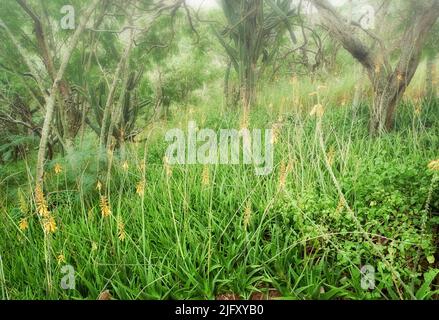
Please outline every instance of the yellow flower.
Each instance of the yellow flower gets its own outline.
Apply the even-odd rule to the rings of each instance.
[[[44,231],[46,234],[53,233],[57,230],[57,227],[55,219],[54,220],[53,216],[47,216],[43,221],[43,227]]]
[[[120,219],[119,217],[118,222],[118,237],[120,241],[124,241],[126,237],[125,228],[125,226],[121,217]]]
[[[56,163],[54,167],[54,171],[56,175],[60,175],[58,174],[62,173],[62,166],[58,163]]]
[[[433,171],[439,171],[439,159],[431,161],[428,165],[428,168]]]
[[[293,160],[290,159],[286,165],[283,159],[280,166],[279,179],[279,189],[283,190],[286,184],[286,179],[288,175],[292,170],[293,166]]]
[[[340,198],[336,209],[336,213],[340,213],[344,210],[345,206],[345,202],[344,202],[343,198]]]
[[[170,165],[169,164],[169,160],[167,156],[164,156],[163,161],[165,171],[167,176],[170,177],[172,174],[172,169]]]
[[[136,186],[136,192],[139,196],[143,196],[144,194],[145,185],[145,181],[141,180],[143,181],[139,181]]]
[[[272,131],[271,142],[272,144],[276,144],[278,140],[281,128],[281,124],[279,123],[274,123],[272,126]]]
[[[209,186],[210,182],[209,167],[206,165],[204,165],[202,173],[202,186]]]
[[[249,225],[251,221],[251,217],[252,213],[251,203],[250,200],[248,200],[245,207],[244,212],[243,223],[245,231]]]
[[[313,108],[310,113],[310,116],[314,116],[314,115],[320,118],[323,116],[324,112],[324,107],[320,104],[316,104]]]
[[[108,200],[106,196],[101,196],[100,203],[101,213],[102,217],[107,217],[111,215],[111,209],[109,205]]]
[[[332,145],[327,153],[327,159],[330,165],[332,166],[336,152],[334,147]]]
[[[98,180],[96,187],[96,191],[97,189],[100,193],[102,188],[102,183]]]
[[[124,161],[122,165],[122,167],[124,171],[128,171],[129,167],[128,161]]]
[[[61,264],[66,262],[66,260],[64,255],[61,251],[60,253],[57,257],[57,260],[58,264]]]
[[[50,213],[48,209],[46,200],[44,194],[40,185],[37,185],[35,192],[35,201],[37,206],[37,210],[40,216],[44,217],[48,217]]]
[[[27,230],[29,226],[28,222],[26,218],[24,218],[20,220],[19,224],[19,228],[21,231],[25,231]]]

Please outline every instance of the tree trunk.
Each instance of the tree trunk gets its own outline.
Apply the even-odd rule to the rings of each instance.
[[[412,23],[408,24],[401,40],[399,58],[395,68],[391,66],[389,54],[385,48],[383,41],[373,34],[367,33],[379,45],[372,50],[358,37],[352,32],[352,28],[330,3],[328,0],[311,0],[317,8],[325,24],[333,35],[353,57],[361,63],[367,71],[374,90],[374,96],[370,124],[371,134],[377,134],[393,128],[395,110],[407,87],[410,83],[419,64],[421,53],[429,32],[434,25],[439,16],[439,1],[431,1],[418,12]]]
[[[100,0],[94,0],[84,13],[83,18],[79,24],[69,43],[67,50],[62,57],[60,67],[51,88],[50,94],[46,101],[46,112],[39,146],[36,170],[36,182],[41,185],[43,181],[44,171],[44,164],[46,157],[46,152],[52,119],[54,113],[56,96],[59,89],[60,82],[61,82],[71,56],[88,21],[90,17]]]

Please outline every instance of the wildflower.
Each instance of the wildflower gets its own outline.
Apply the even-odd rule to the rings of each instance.
[[[54,167],[54,171],[56,175],[60,175],[58,174],[62,173],[62,166],[58,163],[56,163]]]
[[[145,185],[145,181],[143,180],[141,181],[139,181],[136,186],[136,192],[139,196],[143,196],[144,194]]]
[[[341,213],[343,210],[345,206],[345,202],[344,202],[343,198],[340,198],[336,209],[336,213]]]
[[[57,227],[55,219],[54,220],[53,216],[50,215],[44,219],[43,222],[43,229],[46,234],[53,233],[57,230]]]
[[[279,189],[283,190],[286,184],[286,179],[288,175],[292,170],[293,165],[293,161],[291,160],[290,159],[286,165],[284,161],[282,161],[280,166],[279,181]]]
[[[251,217],[252,213],[251,204],[250,200],[248,201],[247,202],[244,210],[244,214],[243,221],[244,229],[247,230],[247,228],[249,225],[251,221]]]
[[[107,217],[111,215],[111,209],[109,205],[108,200],[106,196],[101,196],[100,203],[101,213],[102,217]]]
[[[329,165],[330,163],[331,167],[334,161],[335,154],[336,152],[335,153],[335,148],[332,146],[331,146],[327,154],[327,158]]]
[[[102,188],[102,183],[98,180],[97,182],[96,189],[96,191],[97,189],[100,193]]]
[[[323,116],[324,112],[324,107],[320,104],[316,104],[313,108],[310,113],[310,116],[317,116],[317,118],[321,118]]]
[[[167,176],[170,177],[172,174],[172,169],[170,165],[169,164],[169,160],[167,156],[164,156],[163,160],[164,166],[165,171]]]
[[[119,217],[117,225],[118,227],[118,237],[120,241],[124,241],[126,237],[125,228],[125,226],[121,217],[120,219]]]
[[[122,165],[122,168],[124,171],[128,171],[129,167],[128,161],[124,161]]]
[[[428,165],[428,168],[433,171],[439,171],[439,159],[431,161]]]
[[[19,228],[21,231],[25,231],[27,230],[29,226],[28,222],[26,218],[24,218],[20,220],[19,224]]]
[[[379,63],[376,63],[375,66],[375,73],[377,73],[377,74],[381,72],[381,67]]]
[[[47,217],[51,214],[50,213],[48,209],[46,200],[43,192],[40,185],[37,185],[35,192],[35,200],[37,207],[38,214],[43,217]]]
[[[278,140],[279,135],[281,127],[282,126],[278,123],[276,123],[272,125],[272,131],[273,133],[271,138],[271,142],[272,144],[276,144]]]
[[[202,186],[209,186],[210,182],[209,171],[209,167],[206,165],[204,165],[202,173]]]
[[[61,264],[66,262],[66,260],[64,255],[61,251],[60,253],[57,257],[57,260],[58,264]]]

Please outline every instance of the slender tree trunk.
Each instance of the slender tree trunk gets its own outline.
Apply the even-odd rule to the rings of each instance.
[[[122,73],[125,71],[128,58],[132,45],[132,38],[131,36],[129,42],[126,46],[117,66],[116,70],[114,74],[112,83],[107,98],[104,110],[101,127],[100,137],[99,141],[101,156],[102,156],[106,148],[107,143],[106,138],[109,136],[108,129],[110,125],[108,122],[111,121],[112,108],[114,97],[115,92]]]
[[[324,22],[332,34],[354,58],[360,62],[366,69],[374,90],[374,96],[370,124],[371,134],[377,134],[393,128],[396,108],[407,87],[410,83],[419,64],[421,53],[429,32],[439,17],[439,1],[431,1],[418,12],[413,22],[408,24],[400,43],[399,59],[395,67],[391,66],[390,59],[382,40],[373,35],[370,37],[380,45],[372,50],[358,37],[352,31],[351,25],[346,23],[344,19],[331,4],[328,0],[311,0],[318,10]]]
[[[36,170],[36,182],[41,185],[43,181],[44,171],[44,164],[46,157],[46,151],[50,130],[52,120],[55,108],[55,102],[60,82],[61,82],[71,56],[88,21],[92,13],[100,1],[101,0],[94,0],[84,13],[83,17],[70,41],[66,51],[62,57],[60,67],[53,82],[50,94],[46,101],[46,112],[39,146]]]

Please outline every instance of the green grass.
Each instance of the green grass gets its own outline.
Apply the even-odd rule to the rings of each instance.
[[[322,129],[318,131],[317,120],[308,113],[317,98],[308,95],[312,90],[301,89],[301,107],[296,106],[287,82],[268,87],[251,115],[251,126],[257,128],[271,127],[274,122],[282,123],[275,149],[275,168],[270,176],[256,176],[251,165],[210,165],[207,170],[202,165],[172,166],[172,175],[167,175],[162,160],[166,146],[163,136],[167,129],[177,126],[185,128],[189,119],[197,119],[199,125],[216,129],[239,127],[240,116],[218,108],[218,98],[209,107],[205,101],[194,107],[196,114],[178,117],[157,125],[147,143],[127,145],[123,156],[116,151],[109,169],[97,172],[95,138],[90,137],[73,159],[58,158],[48,164],[44,190],[51,213],[55,217],[58,229],[54,234],[44,235],[32,196],[33,184],[27,173],[33,169],[33,158],[1,169],[0,236],[0,299],[94,299],[107,288],[116,299],[213,299],[220,294],[235,293],[247,300],[255,292],[277,289],[284,299],[432,299],[439,291],[434,283],[438,270],[434,258],[439,206],[437,174],[427,169],[428,163],[438,157],[439,144],[438,107],[433,104],[425,106],[421,115],[415,115],[410,104],[400,106],[396,131],[373,139],[367,132],[367,106],[363,105],[354,111],[349,104],[343,107],[336,103],[337,99],[326,95],[319,96],[325,106]],[[376,289],[362,290],[360,268],[367,263],[376,269]],[[76,290],[63,290],[60,286],[64,264],[71,264],[76,270]],[[100,192],[95,188],[98,180],[102,182],[101,194],[108,197],[112,213],[110,217],[101,217]],[[24,231],[18,229],[21,218],[27,218],[30,227]],[[136,184],[146,181],[143,197],[136,193]],[[64,168],[60,175],[53,174],[56,162]],[[124,226],[125,240],[119,239],[121,220]],[[209,183],[203,185],[203,174],[209,173]],[[284,188],[280,186],[280,175],[286,176]],[[130,167],[124,169],[124,158]],[[249,226],[244,223],[249,214]],[[25,200],[19,201],[21,191]],[[58,261],[61,254],[66,261]],[[284,172],[289,162],[291,169]]]

